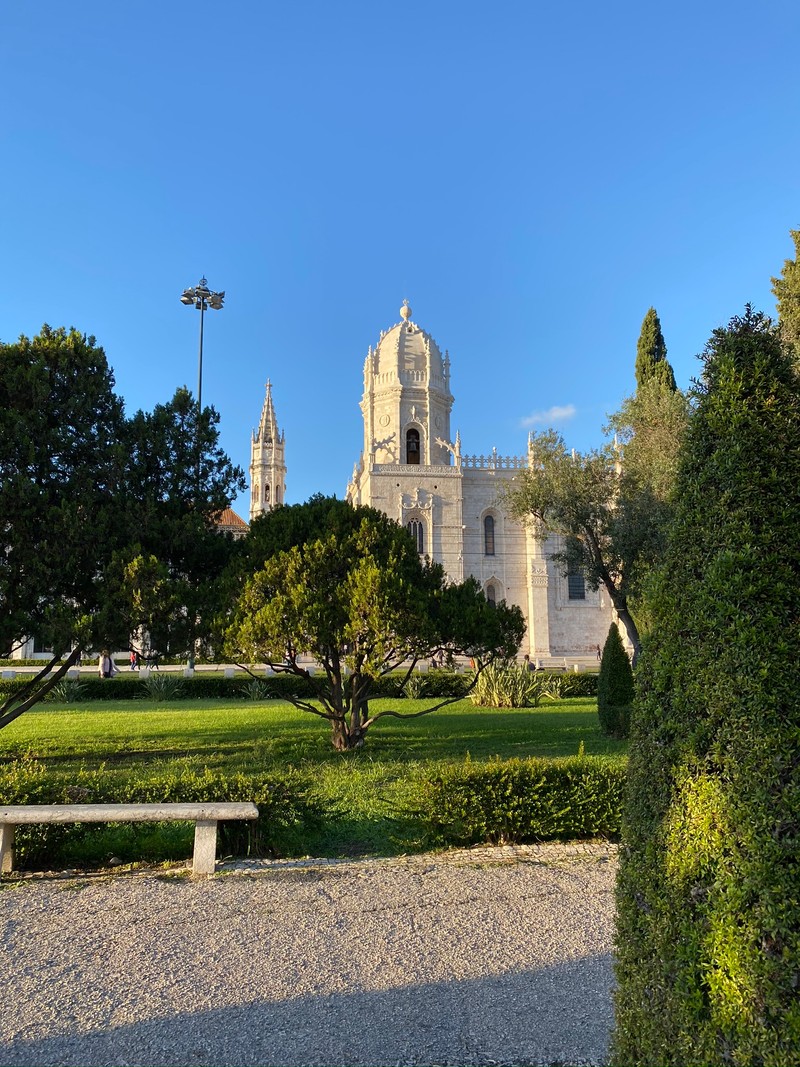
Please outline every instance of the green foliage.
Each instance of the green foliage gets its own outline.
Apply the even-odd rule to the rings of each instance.
[[[597,674],[557,673],[542,670],[535,671],[513,664],[492,664],[483,671],[474,690],[468,695],[476,706],[501,708],[508,707],[539,707],[542,699],[555,700],[572,697],[592,697],[597,695]]]
[[[261,702],[273,698],[273,690],[266,682],[259,679],[252,679],[248,682],[240,685],[239,691],[243,697],[247,700],[255,702]]]
[[[146,698],[155,701],[173,701],[181,698],[185,693],[184,679],[174,674],[159,671],[150,673],[148,677],[140,679],[140,685]]]
[[[385,715],[404,716],[394,708],[371,715],[368,708],[375,680],[405,666],[410,673],[416,663],[444,652],[449,656],[464,655],[484,660],[515,653],[525,628],[520,609],[505,605],[489,606],[475,578],[456,585],[446,581],[442,566],[420,559],[409,533],[382,513],[370,508],[350,508],[338,501],[315,498],[304,509],[283,517],[281,508],[274,513],[277,534],[271,543],[269,515],[257,525],[257,538],[271,550],[284,542],[286,529],[304,531],[309,539],[274,552],[245,580],[226,637],[226,651],[237,660],[259,661],[307,679],[307,669],[298,662],[299,650],[312,655],[325,671],[313,680],[320,707],[287,693],[302,708],[331,722],[333,746],[342,751],[361,746],[372,723]]]
[[[80,679],[80,703],[136,700],[144,697],[143,681],[136,672],[122,672],[110,680],[84,675]],[[241,677],[230,678],[203,672],[190,677],[178,676],[182,687],[170,700],[195,700],[216,699],[228,701],[245,695],[244,688],[250,684],[242,681]],[[445,670],[431,670],[427,674],[415,673],[409,681],[419,688],[419,697],[463,699],[472,680],[472,674]],[[300,677],[290,674],[274,674],[263,680],[267,693],[264,699],[315,698],[322,680],[319,676]],[[549,692],[560,697],[592,697],[597,695],[597,674],[585,673],[551,674],[547,672],[536,672],[547,677]],[[371,698],[410,696],[405,672],[395,671],[374,680],[371,686]],[[14,679],[0,679],[0,698],[22,689],[28,682],[19,676]],[[150,677],[158,677],[161,672],[152,672]],[[262,683],[260,678],[251,681]]]
[[[481,672],[474,688],[470,694],[470,699],[475,706],[502,708],[538,707],[542,698],[552,696],[551,684],[553,676],[542,672],[533,672],[525,666],[521,666],[514,663],[495,663],[490,665]]]
[[[538,756],[544,760],[574,754],[582,741],[588,754],[612,757],[623,767],[626,744],[601,736],[593,701],[552,703],[533,714],[526,709],[485,712],[464,701],[429,717],[385,720],[385,728],[374,736],[370,750],[340,754],[329,745],[326,723],[281,702],[255,704],[242,701],[235,683],[226,704],[211,700],[200,703],[97,702],[80,709],[43,706],[14,723],[2,736],[4,757],[24,766],[29,752],[42,766],[37,795],[33,777],[27,776],[29,802],[125,798],[124,781],[135,781],[139,799],[148,799],[148,779],[162,783],[161,797],[181,797],[179,793],[163,790],[164,781],[209,772],[228,779],[243,774],[248,781],[284,776],[289,768],[296,768],[300,786],[310,781],[308,803],[321,812],[319,823],[305,817],[290,837],[289,830],[270,846],[274,851],[294,855],[398,854],[430,845],[417,817],[418,774],[432,775],[471,752],[473,765],[502,758]],[[111,854],[131,860],[183,859],[191,853],[191,831],[168,823],[157,827],[95,827],[65,840],[64,849],[42,854],[63,865],[105,864]],[[412,711],[426,706],[426,700],[405,702]],[[90,772],[101,775],[95,790]],[[104,684],[112,690],[118,679]]]
[[[460,699],[465,697],[472,681],[472,672],[457,673],[454,669],[430,669],[427,673],[415,672],[406,681],[406,672],[399,671],[388,674],[376,679],[371,687],[373,697],[393,697],[402,693],[411,699],[430,698],[453,698]]]
[[[772,278],[772,291],[776,298],[782,337],[787,344],[791,345],[796,358],[800,359],[800,230],[790,230],[790,235],[795,247],[795,258],[785,260],[780,278]]]
[[[672,392],[677,390],[673,370],[667,358],[667,350],[661,329],[661,323],[655,310],[652,306],[644,317],[638,342],[635,370],[638,389],[651,382],[656,381]]]
[[[630,661],[626,652],[616,623],[612,623],[603,649],[598,680],[598,715],[601,728],[604,733],[617,738],[626,738],[629,732],[631,708],[634,694],[634,682]]]
[[[618,834],[620,827],[625,778],[625,768],[617,762],[597,757],[578,756],[554,760],[533,759],[497,761],[485,764],[459,763],[422,774],[419,786],[418,816],[424,825],[429,843],[436,845],[470,845],[482,843],[519,843]]]
[[[404,690],[404,695],[411,699],[417,699],[429,696],[427,681],[427,677],[423,674],[412,674],[405,683]]]
[[[261,774],[221,773],[175,761],[140,776],[134,772],[123,778],[109,775],[104,767],[94,770],[81,770],[67,781],[50,774],[41,762],[21,759],[0,766],[0,805],[76,803],[149,803],[250,801],[260,808],[257,822],[219,823],[219,851],[236,855],[281,855],[298,850],[299,843],[319,826],[322,814],[318,801],[313,798],[310,777],[294,770]],[[122,834],[91,824],[17,826],[15,836],[16,866],[21,867],[63,862],[76,855],[102,857],[114,851],[126,862],[164,858],[163,840],[153,834],[153,824],[139,824]],[[189,824],[177,842],[177,857],[191,855],[192,828]],[[99,844],[85,844],[90,838],[98,839]]]
[[[531,465],[520,472],[503,491],[505,503],[514,518],[530,525],[535,535],[543,541],[552,533],[560,534],[566,547],[550,556],[565,575],[575,570],[581,573],[592,590],[604,586],[625,628],[635,651],[639,646],[638,630],[627,604],[630,568],[623,553],[624,545],[618,541],[619,479],[618,467],[619,455],[612,445],[582,454],[567,449],[562,436],[552,430],[531,436]]]
[[[214,519],[246,485],[242,470],[233,465],[219,444],[219,415],[211,407],[199,412],[196,401],[184,387],[166,404],[157,405],[151,413],[139,411],[126,423],[126,524],[129,532],[107,575],[115,590],[117,609],[130,634],[142,628],[148,633],[151,648],[163,655],[181,656],[204,650],[217,637],[213,622],[222,609],[228,589],[226,571],[241,550],[239,543],[219,534]]]
[[[666,546],[666,536],[674,509],[674,494],[680,448],[690,415],[690,400],[684,393],[663,384],[658,378],[641,383],[635,395],[626,399],[619,412],[610,418],[608,429],[614,432],[622,452],[622,466],[619,481],[619,492],[613,519],[613,538],[626,572],[625,586],[640,632],[647,632],[650,620],[647,589],[650,576],[663,558]]]
[[[54,701],[62,703],[71,703],[82,702],[85,698],[85,692],[86,688],[85,684],[75,679],[67,678],[53,686],[48,695],[48,699]]]
[[[216,532],[214,518],[244,486],[243,475],[218,447],[218,417],[210,408],[200,412],[188,391],[179,389],[170,403],[126,419],[105,354],[93,337],[44,325],[39,336],[0,346],[0,539],[0,648],[7,650],[22,638],[39,637],[55,654],[39,682],[11,694],[0,708],[0,729],[44,697],[66,665],[58,660],[69,652],[76,660],[79,649],[127,646],[132,631],[145,626],[159,653],[193,650],[198,639],[208,639],[221,596],[222,574],[236,546]]]
[[[621,1064],[795,1064],[800,1058],[800,899],[797,894],[800,793],[800,705],[797,698],[797,664],[800,660],[800,390],[794,360],[767,319],[747,308],[744,316],[715,331],[705,351],[697,407],[688,430],[678,478],[676,512],[665,560],[654,584],[654,623],[639,667],[631,735],[630,778],[618,896],[617,982],[614,1062]]]
[[[565,672],[559,673],[541,672],[548,678],[547,687],[548,695],[553,699],[560,699],[578,697],[593,697],[597,695],[597,687],[598,675],[594,673]]]

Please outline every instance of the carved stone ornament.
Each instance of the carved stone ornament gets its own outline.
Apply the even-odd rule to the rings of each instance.
[[[531,565],[531,585],[533,586],[544,587],[548,585],[549,581],[546,567]]]
[[[403,510],[414,510],[427,511],[432,510],[433,502],[433,495],[429,493],[425,493],[420,487],[416,487],[412,498],[411,494],[403,494],[401,503]],[[428,496],[427,502],[423,499],[426,494]]]

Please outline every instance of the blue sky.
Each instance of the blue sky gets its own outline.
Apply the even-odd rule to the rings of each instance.
[[[797,1],[622,3],[325,2],[137,3],[31,0],[0,11],[2,257],[0,261],[0,340],[36,333],[44,321],[90,332],[104,346],[129,412],[167,400],[183,384],[196,389],[199,315],[178,300],[204,273],[212,288],[227,291],[225,310],[206,316],[203,399],[220,411],[223,446],[245,470],[268,376],[287,445],[289,503],[319,492],[342,494],[362,445],[363,356],[409,298],[416,321],[451,352],[454,432],[460,427],[465,452],[523,453],[529,427],[553,421],[573,448],[599,445],[604,418],[632,391],[636,340],[646,309],[656,306],[679,385],[687,387],[708,334],[750,302],[773,314],[770,279],[794,251],[788,230],[800,227],[800,84],[796,68],[800,15]],[[235,506],[247,518],[247,494]]]

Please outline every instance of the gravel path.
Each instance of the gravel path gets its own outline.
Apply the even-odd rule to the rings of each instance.
[[[152,871],[108,876],[27,878],[9,882],[0,894],[5,994],[0,1033],[0,1063],[7,1065],[363,1065],[602,1064],[611,1024],[614,846],[588,843],[481,849],[387,860],[234,863],[206,881]]]

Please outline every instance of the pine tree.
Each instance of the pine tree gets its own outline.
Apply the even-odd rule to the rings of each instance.
[[[644,384],[656,379],[672,391],[677,389],[672,366],[667,359],[667,349],[661,329],[661,324],[655,309],[651,306],[644,318],[637,346],[636,371],[637,389],[641,390]]]
[[[797,691],[797,666],[800,658],[800,388],[795,363],[767,318],[747,308],[745,316],[716,331],[706,349],[697,405],[684,442],[667,553],[654,585],[654,623],[640,659],[632,720],[628,794],[618,892],[616,1026],[612,1061],[620,1064],[792,1064],[800,1062],[800,899],[797,894],[800,790],[800,704]]]

